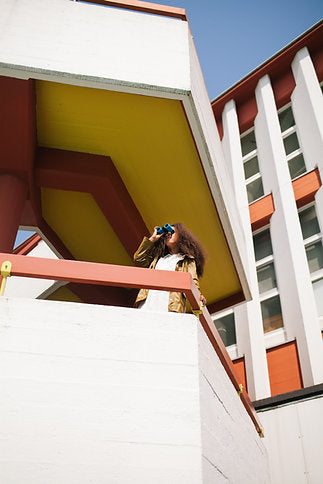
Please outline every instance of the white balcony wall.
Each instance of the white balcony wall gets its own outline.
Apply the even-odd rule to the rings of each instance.
[[[7,438],[1,440],[0,481],[6,483],[37,484],[65,482],[79,484],[98,482],[129,483],[178,483],[188,484],[224,482],[269,483],[266,451],[236,392],[195,316],[166,313],[151,313],[138,310],[71,303],[1,297],[0,301],[1,361],[0,367],[2,432]]]
[[[9,0],[1,0],[0,30],[2,34],[0,45],[2,67],[14,68],[23,76],[23,71],[41,71],[44,75],[49,72],[67,83],[70,78],[78,77],[79,80],[96,81],[101,79],[104,83],[155,89],[157,85],[162,89],[170,88],[182,91],[188,90],[190,85],[189,75],[188,26],[187,22],[157,15],[147,15],[137,12],[118,9],[96,4],[58,0],[45,1],[41,0],[20,0],[16,3]]]
[[[322,483],[322,447],[323,423],[322,419],[323,405],[323,398],[321,397],[293,403],[258,413],[267,431],[264,439],[264,443],[268,451],[270,470],[271,483],[316,484]]]

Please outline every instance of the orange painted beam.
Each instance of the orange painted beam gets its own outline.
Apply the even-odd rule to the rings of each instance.
[[[120,287],[157,289],[162,290],[184,292],[191,291],[192,279],[189,273],[168,271],[153,271],[141,268],[97,263],[91,263],[60,259],[52,259],[33,257],[28,257],[4,253],[0,253],[0,263],[9,259],[12,263],[12,275],[16,276],[83,283]],[[192,297],[189,298],[193,301]]]
[[[235,360],[233,360],[233,364],[237,375],[238,375],[238,381],[240,381],[243,385],[243,386],[248,392],[247,385],[246,375],[245,362],[245,358],[243,357]]]
[[[258,229],[268,224],[272,215],[274,212],[275,208],[272,194],[270,194],[249,205],[250,223],[251,221],[252,230]]]
[[[186,21],[187,19],[186,11],[184,9],[147,2],[134,0],[112,0],[114,1],[106,0],[81,0],[90,3],[98,4],[120,8],[138,11],[153,14],[172,17],[178,18]]]
[[[28,254],[33,248],[35,248],[42,239],[41,238],[36,232],[35,234],[34,234],[30,237],[13,250],[13,254],[24,255]]]
[[[91,193],[101,210],[131,258],[139,245],[144,235],[149,232],[137,208],[110,157],[57,149],[39,147],[37,151],[37,160],[35,174],[36,183],[39,187],[66,190],[70,190]],[[52,243],[56,246],[54,242],[50,239]]]
[[[293,341],[268,350],[267,351],[267,358],[270,384],[272,396],[297,390],[303,388],[302,378],[296,342]]]
[[[314,200],[315,195],[317,191],[318,191],[322,184],[320,177],[319,171],[316,167],[316,169],[304,175],[297,179],[292,182],[296,203],[299,208]]]
[[[0,253],[0,267],[5,260],[12,263],[11,276],[17,276],[83,283],[118,287],[154,289],[167,291],[184,292],[194,310],[198,310],[200,306],[200,293],[189,273],[169,271],[152,271],[148,269],[142,268],[83,262],[60,259],[51,259],[31,257],[4,253]],[[209,340],[217,354],[229,378],[237,391],[240,389],[233,363],[230,358],[206,307],[203,307],[198,317],[201,324]],[[240,394],[241,401],[259,433],[262,429],[256,413],[247,393],[244,389]]]

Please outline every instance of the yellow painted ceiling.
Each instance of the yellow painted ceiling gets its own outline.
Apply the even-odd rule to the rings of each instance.
[[[37,81],[37,126],[38,144],[42,146],[110,156],[148,228],[166,223],[183,222],[202,242],[208,254],[205,275],[201,281],[202,291],[210,303],[238,292],[241,288],[213,201],[182,106],[179,101],[61,84],[42,81]],[[45,219],[77,259],[131,265],[130,258],[90,194],[48,189],[42,189],[42,210]]]

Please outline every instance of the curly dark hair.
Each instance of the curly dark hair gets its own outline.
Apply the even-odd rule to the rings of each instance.
[[[202,277],[206,260],[206,254],[205,250],[199,240],[181,223],[175,223],[171,226],[175,227],[178,234],[178,253],[184,254],[194,258],[196,265],[197,273],[198,277]],[[151,253],[153,257],[163,257],[169,253],[166,243],[165,237],[161,237],[154,245]]]

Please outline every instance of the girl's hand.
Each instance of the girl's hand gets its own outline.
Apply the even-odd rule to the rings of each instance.
[[[149,239],[150,241],[155,243],[156,242],[165,234],[161,233],[163,234],[157,234],[157,230],[158,226],[156,226],[155,225],[154,230],[153,234],[150,237]]]
[[[201,294],[200,297],[200,299],[202,307],[206,306],[206,304],[207,302],[205,297]]]

